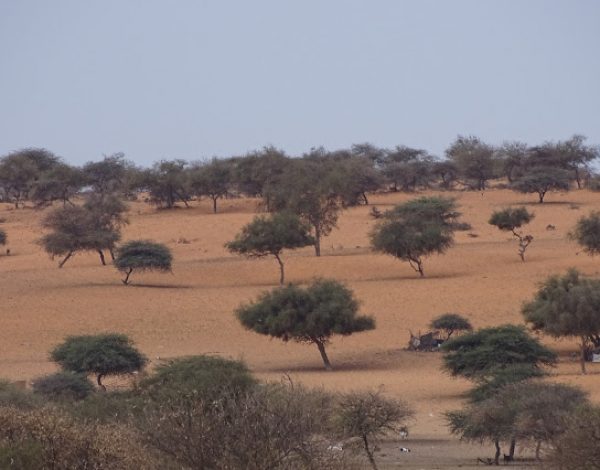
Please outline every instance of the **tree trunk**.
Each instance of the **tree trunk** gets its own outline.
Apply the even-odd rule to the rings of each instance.
[[[279,255],[280,254],[276,254],[274,255],[279,264],[280,270],[280,285],[283,286],[284,284],[284,265]]]
[[[418,258],[409,258],[409,264],[414,270],[420,274],[420,277],[424,277],[424,273],[422,260]]]
[[[212,197],[213,201],[213,213],[216,214],[217,212],[217,201],[218,197]]]
[[[318,348],[324,363],[325,369],[330,370],[332,369],[331,364],[326,353],[324,344],[322,341],[318,339],[314,339],[313,341],[315,342]]]
[[[536,443],[535,456],[536,460],[540,461],[540,451],[542,442],[541,440]]]
[[[125,279],[122,280],[122,282],[126,285],[128,285],[129,279],[130,276],[133,271],[133,268],[129,268],[129,270],[127,271]]]
[[[100,257],[101,262],[103,266],[106,266],[105,258],[104,254],[102,250],[97,250],[98,253]]]
[[[494,461],[495,465],[499,465],[499,459],[501,451],[501,450],[498,439],[494,443],[496,451]]]
[[[365,450],[366,453],[369,461],[374,470],[378,470],[374,457],[373,452],[370,448],[367,437],[366,435],[363,435],[362,438]]]
[[[514,459],[516,445],[516,441],[513,437],[513,439],[511,439],[509,451],[509,461],[513,461]]]
[[[544,192],[538,192],[539,199],[539,203],[543,203],[544,202],[544,198],[546,193],[546,191],[542,191]]]
[[[320,231],[316,226],[315,229],[315,253],[317,257],[321,257],[321,235]]]
[[[116,260],[115,259],[114,249],[112,248],[110,248],[109,251],[112,261]]]
[[[362,196],[364,200],[365,204],[365,205],[369,205],[369,202],[366,192],[362,192]]]
[[[104,374],[98,374],[97,377],[97,383],[100,388],[105,392],[106,391],[106,387],[103,385],[101,380]]]
[[[61,268],[64,266],[64,265],[70,258],[73,254],[72,250],[71,252],[69,252],[65,258],[59,263],[58,267]]]
[[[581,369],[582,374],[586,375],[586,364],[585,366],[586,358],[586,339],[585,337],[581,337],[581,343],[580,347],[581,351],[580,357]]]

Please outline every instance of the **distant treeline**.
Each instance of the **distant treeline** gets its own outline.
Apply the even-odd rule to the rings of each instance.
[[[143,191],[148,193],[148,201],[160,207],[171,208],[180,203],[187,205],[193,198],[206,197],[212,200],[214,213],[218,211],[218,200],[226,196],[243,195],[262,198],[268,211],[277,210],[290,204],[290,194],[302,194],[304,200],[322,199],[345,205],[368,204],[368,193],[380,190],[407,191],[430,188],[484,190],[492,179],[505,178],[507,186],[518,191],[538,194],[541,203],[547,190],[587,186],[596,189],[600,184],[591,170],[591,163],[600,156],[600,147],[587,145],[583,136],[575,135],[567,140],[532,146],[519,142],[508,142],[496,148],[473,136],[459,136],[446,150],[444,159],[437,159],[425,150],[399,146],[392,149],[380,148],[367,143],[353,145],[348,149],[329,151],[320,147],[294,159],[275,147],[266,147],[243,156],[217,159],[205,162],[189,162],[180,159],[159,161],[150,168],[137,167],[120,152],[80,167],[71,166],[47,149],[27,148],[12,152],[0,158],[0,200],[14,204],[17,209],[27,201],[39,208],[58,201],[66,205],[83,189],[99,194],[117,193],[130,198]]]

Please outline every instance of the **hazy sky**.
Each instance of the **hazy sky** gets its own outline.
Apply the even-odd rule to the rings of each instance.
[[[549,139],[564,139],[575,133],[587,134],[590,143],[600,144],[600,0],[472,0],[468,1],[334,0],[210,0],[97,0],[0,0],[0,154],[26,146],[46,147],[77,165],[120,150],[137,163],[146,164],[165,158],[194,159],[242,154],[270,143],[296,155],[320,144],[330,149],[367,141],[382,146],[407,145],[424,148],[440,156],[457,134],[475,134],[495,145],[512,138],[534,143]]]

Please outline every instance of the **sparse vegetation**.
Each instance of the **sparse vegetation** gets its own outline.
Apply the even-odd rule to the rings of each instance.
[[[280,285],[284,284],[285,277],[284,272],[284,264],[281,257],[283,250],[300,248],[314,244],[314,240],[309,233],[309,228],[296,215],[289,213],[277,213],[269,217],[261,216],[256,217],[252,222],[243,227],[241,231],[234,240],[225,245],[229,251],[251,257],[259,258],[270,255],[275,256],[280,268]]]
[[[529,223],[534,218],[534,214],[530,213],[525,207],[521,207],[517,208],[507,208],[499,211],[495,211],[491,216],[489,220],[489,224],[493,225],[504,231],[510,231],[519,241],[519,249],[518,253],[522,261],[525,261],[525,252],[527,248],[533,240],[533,236],[529,235],[524,235],[519,229],[524,225]]]

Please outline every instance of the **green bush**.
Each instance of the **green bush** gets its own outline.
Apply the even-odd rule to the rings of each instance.
[[[75,400],[81,400],[85,398],[94,391],[94,386],[84,374],[65,371],[45,376],[38,379],[33,382],[33,392],[52,400],[62,399]]]
[[[27,390],[22,389],[7,381],[0,378],[0,406],[11,406],[20,409],[28,410],[36,408],[42,404],[42,400]]]
[[[230,393],[247,391],[257,383],[245,364],[241,362],[212,356],[192,356],[173,360],[156,368],[154,373],[140,382],[139,389],[142,393],[154,397],[160,397],[166,395],[182,395],[193,394],[206,398],[217,397],[224,392]]]

